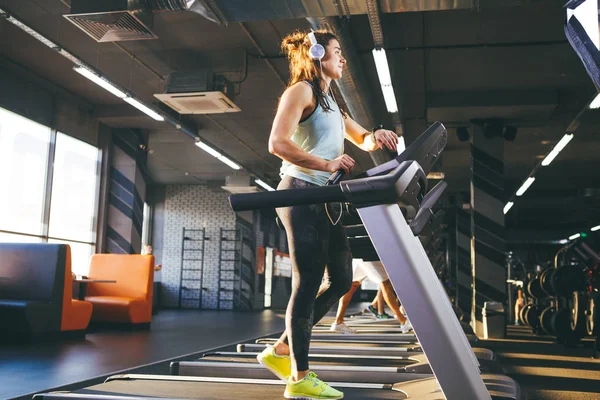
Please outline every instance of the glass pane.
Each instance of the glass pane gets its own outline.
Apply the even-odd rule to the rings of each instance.
[[[49,144],[51,132],[50,128],[41,125],[15,114],[0,108],[0,187],[2,191],[0,198],[0,229],[5,230],[33,234],[42,234],[43,223],[42,218]]]
[[[49,238],[48,243],[62,244],[66,244],[70,245],[71,251],[71,260],[72,272],[78,275],[87,275],[89,271],[90,258],[93,253],[94,246],[89,244],[72,242],[62,240],[50,239]]]
[[[0,232],[0,242],[7,243],[41,243],[41,238],[33,236],[20,235]]]
[[[49,227],[49,237],[93,242],[95,240],[94,233],[94,225],[96,198],[96,187],[98,158],[99,152],[97,148],[58,132],[56,141]]]
[[[150,227],[150,216],[151,212],[150,207],[147,203],[144,203],[143,212],[143,222],[141,240],[141,248],[144,249],[146,245],[148,245],[150,241],[149,229]]]

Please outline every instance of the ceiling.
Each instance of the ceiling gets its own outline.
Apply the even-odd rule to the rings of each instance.
[[[564,11],[559,1],[506,1],[502,8],[492,0],[465,3],[479,5],[471,9],[402,12],[401,3],[427,5],[429,2],[380,1],[380,22],[407,145],[437,119],[447,126],[450,140],[439,165],[449,184],[449,191],[468,202],[470,165],[469,144],[458,140],[455,130],[475,118],[501,118],[518,129],[514,142],[504,142],[505,192],[507,200],[565,132],[567,126],[596,93],[593,84],[563,34]],[[154,94],[164,92],[169,72],[190,71],[208,67],[232,80],[244,80],[247,53],[247,75],[233,100],[242,112],[199,116],[182,116],[181,121],[197,130],[200,137],[243,166],[245,170],[277,185],[280,160],[267,152],[267,142],[278,99],[288,78],[287,62],[279,53],[281,38],[294,29],[307,29],[311,26],[305,15],[334,19],[346,30],[348,63],[355,65],[369,119],[392,128],[393,120],[386,111],[371,54],[374,44],[371,26],[361,1],[316,0],[314,9],[297,10],[293,5],[304,2],[289,0],[278,2],[254,1],[251,14],[239,0],[229,2],[230,22],[218,24],[194,12],[154,13],[152,30],[159,39],[99,44],[61,16],[69,13],[70,0],[0,0],[2,7],[148,103],[157,103]],[[38,74],[94,106],[97,119],[110,126],[145,129],[149,136],[149,172],[157,184],[190,184],[223,180],[234,171],[193,145],[193,140],[167,123],[152,120],[72,71],[73,64],[5,21],[0,21],[0,54]],[[598,167],[600,112],[586,111],[573,141],[550,166],[536,173],[537,181],[507,216],[507,225],[531,228],[547,226],[570,229],[581,224],[600,223],[599,196],[591,188],[600,188]],[[371,157],[347,144],[347,152],[358,160],[356,173],[373,166]],[[343,3],[353,10],[338,18],[327,10],[338,10]],[[288,5],[286,14],[278,10]]]

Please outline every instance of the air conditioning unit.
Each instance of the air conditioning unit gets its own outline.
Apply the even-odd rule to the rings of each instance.
[[[220,188],[234,194],[241,193],[250,193],[259,191],[258,187],[251,184],[252,180],[252,177],[243,175],[236,176],[227,176],[225,180],[225,185]]]
[[[211,114],[235,112],[241,111],[226,94],[233,93],[233,88],[224,78],[215,75],[209,70],[204,69],[191,72],[174,72],[169,75],[167,82],[166,94],[155,94],[154,96],[168,106],[180,114]]]

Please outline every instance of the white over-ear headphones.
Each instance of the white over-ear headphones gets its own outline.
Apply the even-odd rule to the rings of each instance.
[[[309,56],[314,60],[318,60],[320,61],[325,55],[325,49],[322,45],[318,43],[315,36],[314,31],[311,31],[308,35],[309,38],[311,43],[311,46],[309,50]]]

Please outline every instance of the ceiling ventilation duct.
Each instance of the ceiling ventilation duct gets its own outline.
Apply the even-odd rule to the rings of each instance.
[[[169,75],[166,87],[166,93],[153,95],[165,104],[180,114],[213,114],[235,112],[241,111],[228,96],[234,93],[233,87],[221,76],[215,75],[208,70],[204,69],[191,72],[174,72]]]
[[[197,13],[211,19],[211,14],[206,9],[201,2],[194,0],[71,0],[71,9],[70,14],[64,15],[67,19],[91,37],[98,42],[109,42],[135,40],[157,39],[157,37],[151,30],[153,23],[153,12],[178,12],[189,11]]]
[[[194,2],[188,1],[190,5],[189,10],[203,15],[208,19],[214,22],[226,24],[236,22],[289,19],[335,17],[367,14],[368,8],[366,1],[348,0],[339,1],[325,0],[248,0],[244,1],[220,0],[198,0]],[[387,0],[378,2],[380,13],[395,13],[452,10],[478,10],[497,7],[520,6],[542,1],[540,0]]]
[[[67,19],[91,37],[98,42],[109,42],[135,40],[156,39],[157,37],[150,29],[152,25],[152,15],[147,0],[71,0],[71,14],[64,15]]]

